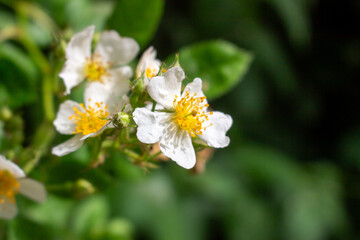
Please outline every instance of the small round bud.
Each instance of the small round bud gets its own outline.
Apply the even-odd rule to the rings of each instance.
[[[108,223],[106,229],[106,239],[117,239],[128,240],[133,239],[134,228],[130,222],[124,219],[119,218],[115,218]]]
[[[95,188],[91,183],[84,179],[78,179],[75,183],[74,188],[74,192],[76,197],[79,198],[83,198],[88,196],[94,193],[95,192]]]
[[[130,117],[127,113],[123,112],[119,112],[121,113],[118,113],[118,119],[117,119],[121,124],[122,126],[127,127],[129,125],[130,121]]]
[[[3,107],[2,109],[1,107],[0,114],[0,119],[4,121],[10,120],[11,119],[13,115],[11,111],[8,107]]]

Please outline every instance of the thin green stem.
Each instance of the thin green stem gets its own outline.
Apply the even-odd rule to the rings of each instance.
[[[129,149],[126,148],[122,150],[123,153],[132,159],[136,161],[135,162],[139,161],[141,157],[140,155]]]
[[[26,172],[25,173],[29,174],[38,163],[41,157],[47,152],[48,148],[48,147],[52,141],[55,135],[55,132],[50,122],[44,121],[41,125],[36,131],[35,135],[32,141],[32,145],[28,148],[31,152],[33,156],[25,165],[22,169]],[[29,155],[28,152],[25,151],[25,155]],[[23,157],[27,157],[29,156],[25,156]]]
[[[160,151],[158,151],[158,152],[152,155],[151,154],[150,160],[152,160],[157,157],[161,154],[163,153]]]
[[[28,32],[28,19],[26,15],[26,10],[24,10],[24,6],[20,4],[16,6],[19,28],[20,30],[19,39],[29,53],[32,58],[39,68],[43,76],[42,85],[42,93],[43,99],[42,97],[43,108],[46,120],[51,121],[53,120],[55,116],[53,102],[53,92],[51,67],[47,59],[41,50],[34,42],[30,36]]]
[[[152,110],[150,111],[154,112],[156,107],[156,104],[158,104],[154,101],[153,100]]]
[[[75,184],[72,182],[66,182],[62,184],[57,184],[47,185],[46,188],[48,191],[69,191],[73,190]]]

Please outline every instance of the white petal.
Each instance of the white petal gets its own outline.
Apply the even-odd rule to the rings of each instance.
[[[99,82],[87,82],[84,94],[84,100],[86,108],[88,108],[88,106],[95,106],[95,103],[99,103],[104,102],[102,103],[107,104],[109,96],[109,93],[103,84]]]
[[[63,143],[56,146],[52,148],[52,154],[53,154],[60,157],[68,154],[75,151],[80,148],[83,144],[83,141],[79,140],[84,136],[81,134],[76,134],[76,135]]]
[[[121,67],[110,69],[110,73],[112,76],[112,72],[116,70],[115,75],[118,79],[130,80],[129,79],[133,77],[133,72],[131,67],[126,65]]]
[[[139,61],[136,70],[136,78],[139,78],[145,71],[148,66],[154,66],[157,68],[159,68],[161,64],[161,62],[157,59],[156,58],[156,50],[151,46],[145,51],[144,52]]]
[[[84,73],[84,66],[85,60],[91,56],[91,44],[95,26],[91,26],[76,34],[75,34],[67,45],[65,52],[66,54],[66,61],[62,70],[59,75],[63,79],[66,89],[66,94],[69,94],[71,89],[83,81],[85,76]]]
[[[41,183],[32,179],[26,178],[20,178],[22,179],[18,179],[20,186],[19,192],[25,196],[33,200],[41,203],[45,201],[46,199],[46,191],[44,185]]]
[[[196,162],[196,158],[195,151],[193,147],[190,135],[184,130],[179,129],[174,122],[174,130],[170,127],[165,129],[164,135],[160,141],[160,149],[163,154],[170,158],[174,161],[179,165],[187,169],[193,168]]]
[[[152,78],[147,87],[148,92],[152,99],[163,106],[168,109],[173,109],[173,100],[175,99],[175,95],[180,96],[181,87],[181,83],[185,76],[184,72],[180,67],[175,67],[170,69],[162,76]]]
[[[16,204],[11,202],[10,201],[9,199],[5,198],[5,202],[2,204],[0,204],[0,218],[2,218],[8,220],[12,219],[16,216],[18,211],[17,208]]]
[[[155,104],[155,109],[153,110],[157,111],[161,110],[165,110],[165,109],[162,105],[155,103],[156,105]],[[152,102],[147,104],[146,103],[145,108],[147,108],[148,110],[152,110],[153,106],[153,103]]]
[[[139,50],[139,46],[135,40],[131,38],[124,37],[120,37],[116,31],[107,31],[102,34],[99,41],[95,51],[96,54],[100,54],[103,58],[115,65],[121,64],[125,64],[129,62],[134,59],[137,54]]]
[[[111,88],[105,85],[98,82],[94,82],[88,83],[84,93],[85,99],[85,105],[95,107],[95,103],[103,102],[103,104],[108,106],[108,112],[111,114],[122,110],[123,106],[129,102],[128,98],[124,95],[130,88],[128,81],[116,81],[119,83],[114,82],[110,85],[114,86]],[[88,100],[91,99],[91,101]]]
[[[137,136],[140,141],[144,143],[151,144],[152,144],[159,141],[163,131],[163,126],[159,124],[157,120],[156,115],[158,113],[152,112],[148,109],[144,108],[136,108],[134,112],[133,113],[135,123],[138,125],[137,132]]]
[[[137,66],[136,71],[136,78],[139,78],[146,69],[146,64],[147,66],[148,59],[155,59],[156,55],[156,50],[152,47],[154,46],[150,46],[149,48],[145,50],[140,59]]]
[[[108,104],[108,110],[110,114],[116,113],[122,111],[123,109],[123,112],[128,112],[132,110],[132,108],[130,104],[129,103],[129,98],[125,95],[121,97],[118,97],[112,96],[113,100],[112,102]]]
[[[120,112],[122,110],[123,112],[128,113],[132,111],[133,110],[131,105],[130,102],[129,98],[127,96],[123,96],[122,99],[123,99],[123,103],[120,104],[121,109],[120,108]],[[125,105],[122,105],[123,104]]]
[[[130,67],[126,66],[121,68],[113,69],[110,72],[111,76],[111,80],[105,86],[106,89],[114,95],[121,97],[122,96],[128,93],[130,89],[130,82],[129,80],[132,76],[132,72]]]
[[[66,57],[67,59],[71,59],[77,61],[84,61],[86,58],[91,56],[91,44],[94,32],[95,27],[96,26],[92,25],[80,32],[75,34],[67,45],[66,50]]]
[[[146,77],[145,76],[143,82],[144,80],[144,88],[145,86],[146,88],[149,83],[150,81],[151,80]]]
[[[203,91],[202,90],[202,80],[199,78],[195,78],[191,83],[187,84],[183,92],[183,96],[186,92],[187,90],[191,96],[194,95],[195,93],[197,94],[196,97],[203,97],[204,95]]]
[[[62,79],[63,79],[66,90],[65,94],[69,94],[72,88],[76,86],[82,82],[84,80],[85,76],[84,69],[85,59],[86,58],[78,60],[70,59],[66,61],[59,75]]]
[[[209,121],[204,122],[203,124],[208,124],[212,123],[213,125],[206,128],[202,135],[198,136],[203,140],[210,146],[216,148],[222,148],[228,146],[230,142],[230,138],[226,136],[226,132],[228,131],[232,124],[232,120],[231,116],[228,115],[221,112],[213,112],[213,114],[209,116]]]
[[[16,164],[11,161],[6,159],[3,155],[0,155],[0,170],[7,170],[14,175],[15,178],[25,177],[25,174],[22,169],[17,166]],[[0,205],[1,207],[1,203]]]
[[[196,98],[205,96],[202,90],[202,80],[199,78],[195,78],[191,83],[187,84],[183,92],[182,91],[182,96],[183,98],[186,94],[186,92],[188,92],[190,96],[194,96],[196,93]],[[205,107],[203,108],[206,112],[207,107],[205,106],[208,102],[207,103],[207,99],[204,99],[201,104],[202,105]]]
[[[72,134],[74,133],[76,129],[76,125],[73,121],[69,119],[69,117],[75,114],[74,108],[76,107],[79,111],[83,112],[83,108],[77,102],[70,100],[68,100],[61,104],[58,112],[56,118],[53,123],[57,131],[62,134]]]

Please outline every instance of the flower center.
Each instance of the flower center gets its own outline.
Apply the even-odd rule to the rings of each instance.
[[[145,71],[145,76],[148,78],[152,78],[156,76],[158,72],[158,68],[154,67],[148,67]]]
[[[6,203],[5,202],[5,200],[8,199],[13,203],[15,202],[15,195],[19,192],[19,188],[20,186],[17,180],[13,175],[12,173],[11,173],[7,170],[0,170],[0,204]]]
[[[196,97],[196,92],[192,97],[187,90],[185,96],[178,100],[177,101],[178,96],[175,97],[173,104],[176,112],[174,115],[174,121],[178,124],[180,128],[186,130],[193,138],[197,134],[202,135],[203,131],[209,126],[204,126],[203,123],[208,120],[208,115],[212,115],[212,112],[205,112],[204,108],[210,106],[204,102],[206,98],[205,96],[201,97]]]
[[[85,135],[96,132],[102,128],[107,122],[108,120],[106,119],[109,114],[107,110],[107,106],[106,104],[105,106],[103,102],[97,103],[99,102],[95,102],[95,106],[93,107],[89,106],[88,108],[85,108],[84,104],[80,104],[81,108],[81,109],[74,107],[75,114],[69,117],[70,120],[74,121],[77,126],[75,132],[73,132],[74,134],[81,133]],[[90,103],[91,99],[89,99]]]
[[[110,66],[111,65],[110,63],[106,64],[105,65],[101,58],[102,57],[98,54],[95,54],[88,58],[86,59],[84,69],[86,78],[90,81],[98,81],[103,83],[103,78],[104,76],[108,76],[110,75],[107,70]]]

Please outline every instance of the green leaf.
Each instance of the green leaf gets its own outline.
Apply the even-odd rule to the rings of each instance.
[[[34,64],[28,56],[15,46],[7,43],[2,43],[4,44],[0,44],[0,70],[2,74],[2,79],[0,85],[4,87],[11,98],[6,99],[10,106],[17,107],[31,102],[35,100],[37,96],[36,89],[37,73],[36,68]]]
[[[67,17],[67,21],[69,25],[73,28],[75,32],[81,31],[82,30],[90,25],[94,24],[96,27],[96,31],[102,30],[105,25],[109,15],[110,15],[113,8],[113,2],[109,1],[104,1],[82,0],[78,0],[76,1],[67,1],[65,8],[65,12],[64,17]]]
[[[119,0],[115,6],[112,14],[107,23],[107,28],[117,30],[121,35],[131,37],[137,41],[141,47],[144,47],[151,39],[155,32],[157,28],[161,18],[163,12],[164,4],[164,0]]]
[[[53,39],[53,38],[50,31],[42,26],[35,22],[31,24],[29,24],[28,28],[28,32],[36,44],[41,47],[44,47],[52,43]]]
[[[199,76],[203,81],[203,89],[206,95],[210,99],[215,99],[225,94],[233,88],[242,78],[247,71],[252,60],[252,55],[249,53],[239,48],[233,44],[222,40],[212,40],[210,41],[202,42],[180,49],[179,54],[180,64],[183,68],[188,78],[186,82],[190,81]]]

